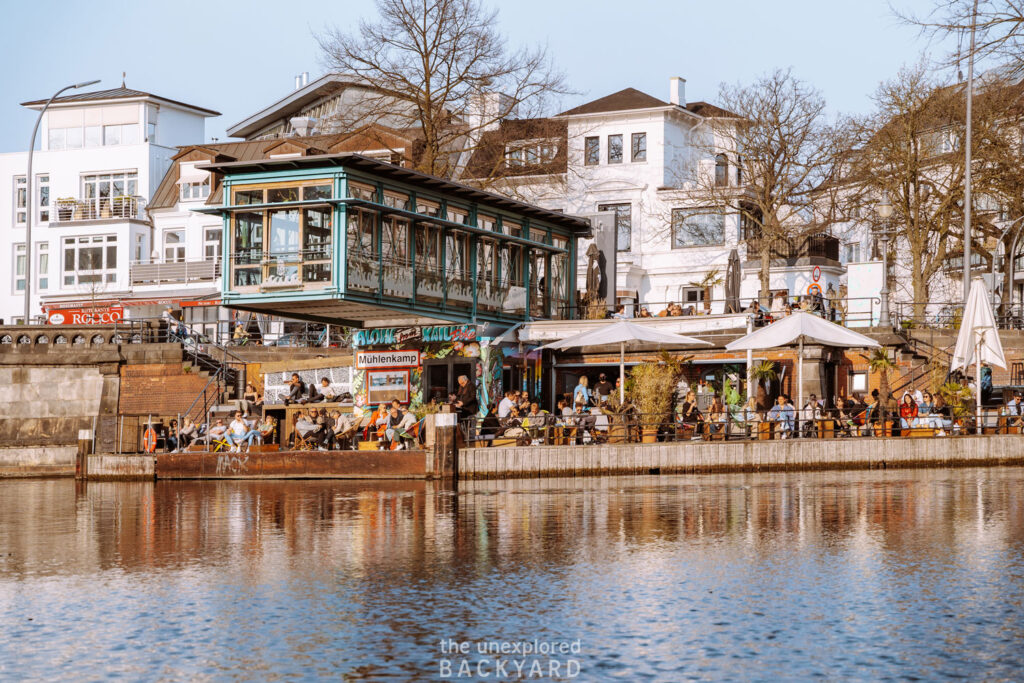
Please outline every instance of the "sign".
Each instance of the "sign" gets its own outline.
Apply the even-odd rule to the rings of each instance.
[[[819,282],[821,275],[821,270],[819,266],[815,266],[812,271],[812,278],[814,282]]]
[[[816,295],[821,294],[821,289],[820,285],[816,283],[812,283],[807,290],[808,295]]]
[[[402,403],[408,403],[410,392],[410,370],[385,370],[383,371],[368,371],[366,374],[367,402],[372,405],[387,403],[395,399]]]
[[[85,309],[61,309],[50,311],[48,315],[48,323],[54,325],[79,325],[112,324],[123,322],[124,317],[123,308],[119,306],[111,306]]]
[[[419,328],[414,327],[404,328],[379,328],[357,331],[354,340],[355,346],[392,345],[421,340],[426,343],[437,342],[475,341],[477,337],[477,329],[475,325],[455,325],[453,326],[434,326]]]
[[[181,307],[197,307],[218,306],[222,303],[220,299],[206,299],[202,300],[183,300],[179,303]]]
[[[395,368],[418,367],[420,363],[420,352],[416,350],[403,350],[399,351],[361,351],[356,353],[356,369],[381,368]]]

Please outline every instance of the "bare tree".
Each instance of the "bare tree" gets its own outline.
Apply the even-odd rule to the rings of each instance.
[[[880,85],[874,97],[876,112],[859,124],[863,144],[850,160],[845,177],[846,201],[864,205],[887,193],[894,209],[888,225],[895,231],[895,240],[891,242],[892,262],[899,264],[909,279],[915,317],[922,316],[932,296],[936,280],[952,256],[963,253],[963,230],[965,102],[962,85],[944,86],[935,81],[924,64],[902,69],[895,78]],[[1006,112],[1006,91],[993,85],[979,93],[974,111],[976,189],[979,198],[999,195],[1000,172],[1010,148],[1000,129]],[[993,257],[988,238],[999,235],[992,213],[979,212],[971,247],[987,261]],[[873,211],[862,217],[877,225]]]
[[[361,20],[353,31],[331,28],[317,36],[326,67],[334,71],[350,74],[368,90],[360,106],[341,113],[351,117],[345,128],[381,121],[390,126],[417,130],[421,147],[414,156],[417,170],[445,177],[452,176],[466,147],[475,144],[483,131],[493,127],[496,122],[530,108],[541,109],[550,97],[568,92],[563,75],[553,68],[545,47],[511,49],[496,29],[498,12],[484,9],[478,0],[377,0],[378,20]]]
[[[718,105],[736,116],[708,119],[701,130],[693,130],[690,135],[698,157],[685,163],[687,170],[673,199],[700,203],[710,212],[738,214],[743,227],[749,258],[758,258],[762,304],[769,304],[772,257],[784,242],[821,231],[830,219],[832,211],[822,206],[820,188],[830,179],[839,157],[835,129],[826,122],[824,99],[818,91],[793,76],[789,70],[775,70],[749,85],[722,85]]]
[[[976,35],[974,54],[976,60],[990,60],[1008,68],[1012,74],[1020,74],[1024,69],[1024,0],[936,0],[933,9],[928,14],[915,14],[896,11],[897,15],[906,22],[919,27],[926,36],[939,39],[955,37],[958,41],[974,28]],[[957,64],[968,57],[969,50],[960,45],[948,57],[947,64]]]

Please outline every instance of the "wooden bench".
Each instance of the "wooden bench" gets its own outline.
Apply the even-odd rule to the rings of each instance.
[[[933,437],[938,433],[936,429],[929,427],[913,427],[911,428],[902,430],[902,437],[916,438]]]

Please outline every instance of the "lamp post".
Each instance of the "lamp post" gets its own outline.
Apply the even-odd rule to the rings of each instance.
[[[891,325],[889,309],[888,266],[888,244],[890,237],[890,226],[889,221],[894,211],[887,192],[883,192],[881,200],[875,207],[876,212],[883,222],[883,227],[875,231],[882,244],[883,270],[883,280],[880,292],[880,308],[879,325],[884,328]]]
[[[49,99],[40,112],[32,132],[27,161],[26,192],[26,256],[25,279],[24,321],[26,325],[30,324],[32,277],[32,266],[34,254],[32,239],[32,221],[34,206],[32,185],[33,177],[33,158],[35,141],[43,115],[51,104],[59,95],[68,90],[89,86],[101,82],[97,79],[67,86],[59,90]]]

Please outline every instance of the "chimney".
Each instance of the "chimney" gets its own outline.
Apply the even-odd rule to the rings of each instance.
[[[302,72],[301,77],[301,84],[304,88],[307,84],[308,86],[309,78],[309,72]]]
[[[294,78],[294,89],[297,90],[301,88],[302,87],[301,82],[301,75],[296,75]]]
[[[685,84],[687,79],[680,77],[672,77],[670,80],[670,100],[671,104],[682,106],[686,106]]]

